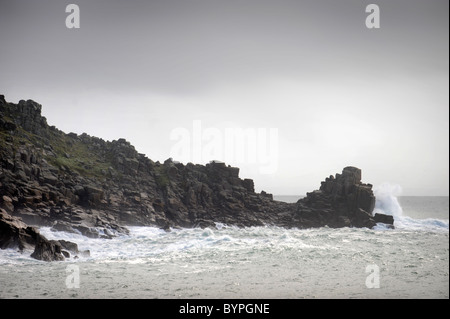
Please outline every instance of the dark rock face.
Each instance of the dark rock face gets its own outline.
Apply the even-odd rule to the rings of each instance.
[[[136,151],[134,147],[124,139],[110,142],[85,134],[65,133],[47,124],[46,118],[41,116],[42,105],[30,100],[22,100],[17,104],[5,102],[4,96],[0,96],[0,208],[10,215],[20,217],[26,224],[52,227],[57,230],[81,233],[86,236],[109,238],[128,231],[125,226],[136,225],[149,225],[167,229],[171,227],[212,227],[218,222],[240,226],[276,225],[286,227],[373,227],[376,221],[372,215],[375,202],[371,185],[361,183],[361,169],[347,166],[339,175],[327,177],[318,190],[308,193],[307,197],[293,204],[274,201],[272,195],[265,192],[256,193],[253,180],[239,178],[239,169],[214,161],[206,165],[182,164],[168,159],[164,163],[154,162]],[[34,255],[46,260],[58,257],[63,250],[60,245],[38,239],[30,240],[35,234],[24,226],[19,228],[19,235],[3,227],[0,234],[5,246],[8,238],[20,246],[30,242],[38,248]]]
[[[38,233],[35,228],[29,227],[18,218],[8,215],[4,209],[0,209],[0,248],[2,249],[11,248],[21,250],[21,251],[27,248],[32,248],[34,245],[38,236]]]
[[[302,199],[297,202],[296,217],[301,225],[308,227],[318,227],[326,225],[330,227],[363,227],[372,228],[376,223],[372,215],[375,204],[375,197],[372,191],[372,185],[361,183],[361,170],[354,167],[345,167],[341,173],[327,178],[321,184],[320,189],[307,194],[307,197]]]
[[[381,214],[380,213],[376,213],[374,216],[374,218],[375,222],[380,223],[389,224],[387,225],[392,225],[394,224],[394,220],[393,216]]]
[[[31,255],[33,258],[45,261],[60,261],[65,259],[64,254],[63,256],[61,245],[56,241],[48,241],[45,237],[41,236],[37,239],[35,246],[35,250]]]
[[[3,101],[0,101],[0,110],[7,121],[16,125],[13,131],[1,131],[0,163],[2,171],[0,178],[0,206],[15,216],[19,216],[28,224],[51,226],[55,229],[79,232],[91,237],[109,236],[127,231],[124,225],[154,225],[162,228],[177,227],[204,227],[219,222],[243,226],[260,225],[276,222],[276,211],[288,208],[287,204],[274,202],[271,195],[264,192],[260,194],[255,193],[253,180],[239,178],[239,169],[219,162],[212,162],[206,165],[182,164],[167,160],[163,163],[154,162],[136,151],[130,143],[123,139],[110,142],[83,134],[79,136],[73,133],[66,134],[48,126],[40,114],[42,106],[32,101],[22,101],[17,105]]]
[[[35,249],[31,255],[35,259],[47,261],[56,261],[65,259],[61,249],[61,243],[57,241],[49,241],[43,236],[33,227],[28,226],[17,217],[11,216],[2,209],[0,209],[0,248],[3,249],[10,248],[17,249],[22,252],[26,249]],[[64,241],[65,246],[73,247],[74,243]]]

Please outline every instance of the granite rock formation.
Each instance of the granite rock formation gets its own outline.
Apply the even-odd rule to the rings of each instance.
[[[207,165],[182,164],[169,159],[162,163],[153,161],[140,153],[125,139],[108,141],[85,134],[65,133],[47,124],[46,118],[41,115],[42,106],[32,100],[9,103],[0,94],[0,208],[7,214],[21,219],[22,223],[37,226],[49,226],[54,229],[80,233],[86,236],[110,238],[119,234],[128,232],[126,226],[137,225],[149,225],[167,229],[177,227],[214,227],[216,222],[241,226],[277,225],[284,227],[373,227],[376,221],[372,213],[375,201],[371,185],[361,183],[361,169],[346,166],[341,174],[327,178],[318,190],[308,193],[306,197],[293,204],[276,201],[267,192],[255,193],[253,180],[239,178],[239,169],[214,160]],[[30,243],[43,251],[41,259],[46,259],[45,251],[56,254],[63,250],[56,243],[53,248],[36,239]],[[26,226],[20,228],[26,234]],[[390,221],[382,216],[383,221]]]
[[[34,227],[31,227],[22,222],[20,218],[12,216],[2,209],[0,209],[0,249],[12,248],[22,252],[25,250],[34,250],[31,255],[33,258],[46,261],[58,261],[63,260],[67,257],[71,257],[69,251],[76,254],[80,253],[76,244],[65,240],[57,241],[50,241],[40,234],[38,230]]]
[[[306,198],[301,199],[297,203],[297,217],[300,223],[307,227],[318,227],[326,225],[330,227],[363,227],[372,228],[376,223],[372,214],[375,204],[375,197],[372,191],[372,184],[361,184],[361,169],[354,167],[345,167],[341,174],[332,175],[322,182],[320,189],[307,194]],[[310,218],[314,216],[317,218]]]

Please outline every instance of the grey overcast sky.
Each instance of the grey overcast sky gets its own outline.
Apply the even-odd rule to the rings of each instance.
[[[108,140],[125,138],[151,159],[162,161],[170,157],[185,163],[197,159],[202,163],[217,159],[241,168],[240,177],[254,179],[257,191],[264,190],[271,193],[300,195],[317,188],[325,177],[339,172],[347,165],[361,167],[364,181],[377,186],[387,183],[401,186],[404,195],[449,195],[449,2],[445,0],[341,0],[162,0],[152,1],[76,0],[70,1],[44,0],[0,0],[0,92],[8,101],[16,103],[21,99],[32,99],[42,104],[48,123],[66,132],[86,133]],[[227,156],[226,152],[239,153],[243,149],[226,147],[227,131],[239,129],[257,133],[257,150],[271,150],[276,169],[268,173],[260,171],[264,160],[259,155],[252,161],[249,157]],[[66,28],[66,5],[76,3],[80,9],[80,29]],[[366,28],[366,5],[376,3],[380,9],[380,29]],[[170,139],[179,130],[189,133],[189,138]],[[277,129],[276,144],[269,143],[270,129]],[[177,158],[172,155],[180,144],[185,152]],[[200,149],[205,155],[199,158],[192,155]],[[200,132],[201,144],[194,142]],[[219,158],[206,158],[209,153]]]

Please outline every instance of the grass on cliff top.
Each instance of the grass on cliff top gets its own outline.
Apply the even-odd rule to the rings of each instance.
[[[0,146],[2,149],[6,148],[6,138],[8,134],[6,132],[2,131],[0,131]]]
[[[12,135],[8,132],[4,131],[0,131],[0,147],[7,148],[7,141],[8,137],[12,137],[11,145],[15,153],[20,146],[30,144],[34,145],[43,158],[50,164],[61,170],[68,172],[76,172],[85,177],[97,177],[95,178],[105,177],[110,167],[112,167],[111,159],[107,156],[101,156],[98,152],[89,149],[88,145],[77,139],[67,135],[59,131],[47,131],[49,138],[45,138],[29,132],[18,126]]]
[[[0,145],[2,148],[6,148],[8,144],[6,143],[11,143],[13,148],[13,150],[17,150],[21,145],[29,144],[30,142],[35,145],[38,139],[35,135],[28,132],[19,127],[17,129],[16,127],[16,132],[12,135],[7,131],[0,131]],[[11,138],[13,139],[8,142],[6,141]],[[6,115],[5,118],[7,118]]]
[[[112,165],[111,161],[106,156],[102,157],[98,152],[89,149],[88,145],[77,139],[64,134],[55,134],[55,138],[52,141],[51,146],[56,156],[48,156],[46,160],[60,169],[68,171],[76,171],[81,175],[87,177],[105,177],[108,172],[108,170]]]

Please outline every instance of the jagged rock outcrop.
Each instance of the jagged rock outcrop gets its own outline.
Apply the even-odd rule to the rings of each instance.
[[[11,216],[2,209],[0,209],[0,249],[12,248],[20,250],[29,249],[33,248],[35,243],[38,236],[38,233],[36,229],[28,226],[19,219],[19,218]]]
[[[31,255],[33,258],[45,261],[60,261],[65,259],[62,250],[61,245],[56,241],[48,241],[45,237],[41,236],[37,238],[35,245],[35,249]]]
[[[375,197],[372,191],[372,184],[361,184],[361,169],[354,167],[345,167],[341,174],[336,174],[336,176],[331,176],[321,183],[320,189],[307,194],[307,196],[297,202],[296,217],[304,227],[318,227],[326,225],[330,227],[365,227],[372,228],[376,223],[372,215],[375,204]]]
[[[11,215],[19,217],[27,224],[39,226],[50,226],[54,229],[80,233],[86,236],[110,238],[120,233],[127,233],[127,225],[151,225],[167,229],[171,227],[203,227],[214,226],[216,222],[241,226],[275,225],[300,228],[325,226],[334,227],[373,227],[377,221],[372,215],[375,201],[370,184],[361,184],[361,169],[346,166],[341,174],[327,178],[318,190],[312,192],[295,204],[274,201],[272,195],[265,192],[256,193],[253,180],[239,178],[239,169],[214,160],[206,165],[182,164],[169,159],[162,163],[152,161],[143,154],[138,153],[132,145],[124,139],[111,142],[85,134],[65,133],[47,124],[47,120],[41,114],[42,106],[32,100],[9,103],[0,94],[0,207]],[[43,247],[41,256],[46,256],[45,251],[58,254],[60,249],[56,246],[52,248],[42,241],[36,247]],[[382,219],[389,222],[388,218],[377,216]]]
[[[388,215],[377,213],[376,213],[373,218],[376,223],[381,223],[393,226],[390,228],[393,228],[394,220],[393,216],[392,215]]]
[[[77,245],[68,241],[50,241],[40,234],[36,228],[28,226],[17,217],[11,216],[4,210],[0,208],[0,249],[12,248],[23,252],[25,250],[34,250],[30,256],[36,259],[46,261],[59,261],[65,259],[62,248],[62,244],[66,250],[73,251],[75,246],[78,253]]]
[[[141,154],[125,139],[109,142],[86,134],[64,133],[53,127],[49,127],[41,114],[41,106],[33,101],[21,101],[17,104],[6,103],[3,98],[0,102],[0,110],[4,116],[7,130],[3,124],[0,156],[2,174],[0,178],[0,207],[30,224],[52,226],[56,229],[72,230],[94,237],[96,231],[101,235],[126,232],[122,225],[155,225],[163,228],[174,227],[192,227],[213,225],[213,221],[217,221],[244,226],[265,224],[268,217],[257,212],[273,212],[275,206],[270,194],[254,192],[253,180],[239,178],[239,169],[219,162],[212,162],[206,165],[183,164],[168,160],[163,163],[154,162]],[[288,206],[284,203],[279,203],[280,207]]]

